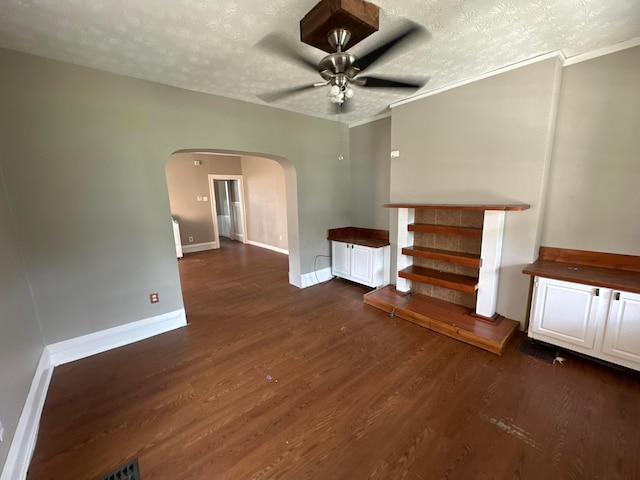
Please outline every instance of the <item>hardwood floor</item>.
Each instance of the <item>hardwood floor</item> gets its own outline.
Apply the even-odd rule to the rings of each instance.
[[[142,479],[479,479],[640,479],[640,381],[638,375],[567,354],[565,365],[554,365],[519,352],[513,341],[502,358],[397,318],[362,303],[366,288],[340,280],[300,290],[288,284],[286,256],[259,248],[226,241],[220,250],[187,255],[179,263],[189,326],[169,333],[55,368],[28,479],[95,479],[133,458],[139,458]]]

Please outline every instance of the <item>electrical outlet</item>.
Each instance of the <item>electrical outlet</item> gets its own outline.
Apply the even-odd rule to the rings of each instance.
[[[400,151],[398,150],[394,150],[392,151],[391,152],[391,158],[399,158],[400,156]]]
[[[193,236],[189,236],[188,239],[190,243],[193,243],[194,239]]]
[[[150,296],[150,301],[152,304],[160,302],[159,301],[159,296],[158,292],[152,292],[154,293],[150,293],[149,298]]]
[[[4,429],[1,421],[0,424],[0,442],[3,442],[4,438]]]

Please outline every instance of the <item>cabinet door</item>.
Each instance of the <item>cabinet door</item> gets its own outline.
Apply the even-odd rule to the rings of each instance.
[[[332,241],[332,273],[333,275],[345,278],[350,276],[350,257],[351,245],[343,242]]]
[[[596,294],[599,290],[594,287],[538,277],[536,287],[532,316],[531,331],[533,337],[569,347],[575,345],[588,349],[593,349],[597,325],[598,305],[601,298]]]
[[[357,245],[352,245],[351,254],[351,278],[357,282],[370,285],[373,284],[373,248]]]
[[[627,292],[614,292],[606,324],[603,341],[602,351],[607,354],[626,360],[637,362],[640,366],[640,295]]]

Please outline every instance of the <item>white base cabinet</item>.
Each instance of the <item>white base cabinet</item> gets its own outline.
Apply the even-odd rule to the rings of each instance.
[[[339,277],[372,287],[378,287],[389,283],[390,275],[390,246],[378,247],[369,247],[361,245],[336,241],[332,241],[332,274]]]
[[[529,329],[529,337],[640,371],[640,294],[633,293],[540,277],[535,277]]]
[[[177,258],[179,259],[183,257],[183,252],[181,242],[179,224],[175,219],[171,221],[173,226],[174,240]]]

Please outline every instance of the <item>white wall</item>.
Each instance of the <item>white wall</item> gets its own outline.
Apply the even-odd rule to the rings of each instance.
[[[6,195],[2,170],[3,157],[0,155],[0,419],[5,429],[4,440],[0,445],[0,473],[4,464],[39,360],[44,348],[44,342],[39,328],[36,309],[31,297],[30,287],[23,260],[22,253],[15,235],[15,226],[12,219],[11,206]]]
[[[558,116],[558,126],[550,176],[548,202],[543,235],[543,244],[548,246],[634,255],[640,255],[640,218],[638,211],[640,204],[640,46],[569,66],[564,69]]]
[[[247,232],[248,241],[270,246],[284,250],[288,250],[287,204],[285,178],[283,168],[273,160],[250,156],[243,156],[241,162],[244,181],[244,186]]]
[[[382,206],[390,201],[390,161],[391,139],[391,116],[358,126],[350,128],[350,153],[351,165],[350,174],[351,208],[352,226],[388,230],[390,211]]]

